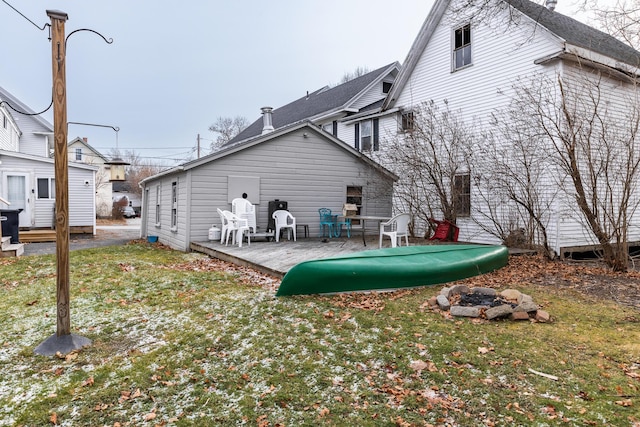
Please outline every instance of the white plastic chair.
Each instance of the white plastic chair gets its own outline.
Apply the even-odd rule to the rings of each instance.
[[[275,234],[276,242],[279,242],[280,231],[283,229],[288,229],[288,237],[290,241],[290,237],[291,231],[293,231],[294,241],[296,241],[296,220],[289,211],[283,210],[277,210],[273,212],[272,217],[275,221]]]
[[[233,213],[241,218],[246,219],[250,228],[251,232],[255,233],[257,227],[256,218],[255,207],[249,200],[242,198],[236,198],[232,200],[232,213]]]
[[[229,222],[223,211],[217,207],[217,211],[220,217],[221,223],[221,235],[220,244],[224,243],[227,236],[229,232]]]
[[[379,247],[382,248],[383,237],[388,236],[391,240],[391,246],[395,248],[399,241],[401,246],[402,237],[405,237],[406,245],[409,246],[408,235],[409,235],[408,226],[410,219],[410,214],[406,213],[402,213],[395,216],[388,221],[380,224]]]
[[[250,246],[250,230],[246,219],[241,218],[229,211],[225,210],[224,209],[223,213],[227,221],[227,234],[225,240],[225,245],[228,245],[229,234],[235,233],[232,238],[232,244],[236,244],[236,240],[241,248],[244,237],[245,231],[247,234],[247,239]]]

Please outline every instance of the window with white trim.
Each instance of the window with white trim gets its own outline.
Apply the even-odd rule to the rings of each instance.
[[[401,115],[401,130],[404,132],[410,132],[414,130],[415,126],[414,112],[412,111],[404,111],[400,113]]]
[[[355,124],[355,148],[360,151],[379,151],[379,119],[376,118],[371,120],[365,120]]]
[[[160,213],[161,201],[161,186],[157,184],[156,189],[156,198],[155,219],[155,225],[156,227],[160,227],[161,223],[160,222],[161,217]]]
[[[455,209],[457,216],[470,216],[471,195],[470,184],[470,175],[468,172],[467,174],[454,175]]]
[[[471,59],[471,36],[470,23],[454,30],[453,66],[454,71],[461,69],[472,64]]]
[[[81,161],[82,159],[82,149],[80,148],[76,148],[75,151],[75,157],[76,161]]]
[[[37,178],[37,199],[55,199],[55,178]]]
[[[177,229],[177,218],[178,206],[177,185],[177,181],[172,182],[171,211],[171,230],[176,231]]]

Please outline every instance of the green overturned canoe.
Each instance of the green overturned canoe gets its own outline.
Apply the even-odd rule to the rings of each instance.
[[[469,245],[456,245],[409,246],[365,251],[342,256],[308,261],[297,264],[285,275],[276,295],[280,296],[390,289],[430,285],[459,280],[496,270],[506,265],[508,260],[508,249],[503,246]]]

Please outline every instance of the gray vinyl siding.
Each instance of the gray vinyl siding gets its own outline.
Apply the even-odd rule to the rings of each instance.
[[[143,235],[148,236],[152,235],[157,236],[162,243],[177,249],[184,250],[188,250],[187,214],[189,210],[187,205],[188,195],[187,181],[186,178],[187,173],[182,173],[166,176],[154,181],[145,187],[149,190],[148,199],[148,207],[143,205]],[[178,200],[177,227],[171,228],[172,198],[172,183],[176,181]],[[156,214],[157,188],[160,187],[160,222],[156,225]]]
[[[180,250],[187,250],[189,242],[207,240],[209,228],[213,225],[221,226],[216,208],[231,210],[227,192],[229,176],[257,177],[260,181],[260,200],[251,200],[256,206],[256,217],[259,230],[266,230],[268,222],[268,202],[277,199],[288,202],[288,208],[299,224],[309,224],[311,236],[319,234],[319,208],[326,207],[340,214],[345,203],[347,186],[362,186],[364,195],[362,214],[391,216],[392,179],[320,133],[312,131],[307,126],[281,136],[195,167],[186,172],[181,172],[148,181],[144,187],[150,190],[143,226],[148,234],[158,235],[162,242]],[[163,209],[160,227],[155,227],[155,185],[162,185],[162,204],[169,204],[171,183],[177,177],[180,183],[179,230],[172,235],[166,231],[170,222],[169,209]]]

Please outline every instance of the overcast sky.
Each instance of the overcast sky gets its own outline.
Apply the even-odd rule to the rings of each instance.
[[[50,21],[45,10],[59,10],[67,13],[66,34],[79,29],[91,29],[114,41],[110,45],[91,32],[76,32],[67,42],[67,109],[69,121],[116,126],[120,128],[117,142],[119,150],[133,150],[154,162],[193,157],[198,133],[206,147],[215,136],[207,128],[219,117],[244,116],[251,122],[260,117],[260,107],[271,106],[277,108],[323,86],[338,83],[344,75],[362,66],[372,70],[395,61],[402,63],[434,0],[335,0],[215,1],[115,0],[105,1],[69,0],[19,1],[1,0],[0,5],[0,36],[3,59],[0,63],[0,85],[36,111],[44,110],[51,102],[51,48],[48,29],[41,31],[6,4],[11,4],[41,28]],[[69,125],[69,138],[88,137],[90,144],[105,154],[116,146],[115,132],[110,129]],[[43,115],[52,124],[53,115],[51,110]]]

